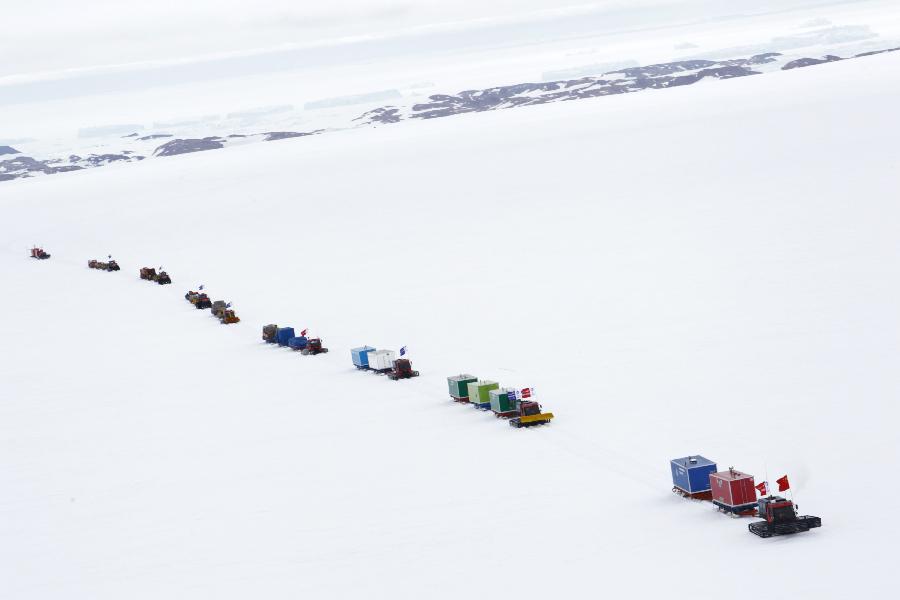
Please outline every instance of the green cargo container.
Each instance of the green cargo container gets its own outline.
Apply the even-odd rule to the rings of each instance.
[[[476,381],[468,384],[468,392],[469,400],[472,404],[481,405],[490,405],[490,398],[489,396],[490,390],[494,390],[499,388],[499,383],[491,381]]]
[[[491,390],[489,394],[491,409],[494,413],[506,413],[516,411],[515,400],[510,400],[509,395],[510,391],[516,391],[513,389],[502,388]]]
[[[448,382],[450,396],[455,399],[462,400],[468,399],[468,383],[477,382],[477,377],[467,374],[462,374],[446,378]]]

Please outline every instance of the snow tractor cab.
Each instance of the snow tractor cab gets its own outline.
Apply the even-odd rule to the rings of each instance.
[[[262,339],[267,343],[276,343],[276,335],[278,328],[276,324],[267,324],[262,329]]]
[[[107,263],[106,270],[109,271],[118,271],[121,269],[115,260],[111,260]]]
[[[42,248],[35,247],[31,249],[31,257],[37,259],[48,259],[51,255],[45,252]]]
[[[407,379],[419,376],[419,372],[412,369],[412,366],[410,360],[402,358],[393,361],[392,370],[388,373],[388,377],[392,380]]]
[[[225,309],[221,314],[219,318],[222,324],[229,324],[238,323],[240,320],[232,309]]]
[[[309,338],[306,343],[306,347],[301,350],[302,355],[315,355],[328,352],[328,348],[323,347],[322,340],[319,338]]]
[[[189,290],[184,296],[186,300],[192,304],[196,304],[196,302],[200,295],[199,293],[192,290]]]
[[[555,416],[551,413],[543,413],[540,404],[534,401],[524,400],[517,400],[516,407],[516,412],[519,416],[514,417],[509,420],[510,426],[517,428],[548,424]]]
[[[765,520],[755,522],[748,525],[749,531],[758,536],[764,538],[805,532],[812,528],[821,527],[821,518],[813,516],[798,516],[794,503],[782,497],[772,495],[758,499],[758,514]]]
[[[172,282],[170,277],[166,271],[160,271],[158,275],[156,280],[159,285],[171,284]]]

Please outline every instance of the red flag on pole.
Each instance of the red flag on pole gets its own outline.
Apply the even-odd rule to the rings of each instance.
[[[521,390],[521,394],[523,398],[527,398],[531,397],[532,393],[532,389],[530,388],[523,388],[525,389]]]
[[[785,491],[791,488],[790,487],[789,481],[787,475],[786,475],[776,480],[779,487],[779,491]]]
[[[764,496],[769,493],[768,492],[768,486],[767,482],[764,481],[755,486],[756,488],[762,496]]]
[[[308,331],[308,329],[303,329],[301,332],[301,336],[306,336]]]

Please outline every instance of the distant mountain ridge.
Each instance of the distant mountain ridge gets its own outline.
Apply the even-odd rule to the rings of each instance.
[[[163,157],[224,148],[230,145],[277,140],[322,134],[330,130],[389,124],[412,119],[433,119],[462,114],[632,93],[650,89],[662,89],[692,85],[703,80],[723,80],[760,74],[777,70],[789,70],[900,50],[900,46],[843,57],[833,55],[786,60],[783,54],[775,52],[756,54],[750,57],[724,60],[695,59],[624,68],[595,77],[510,85],[477,90],[467,90],[454,94],[437,94],[429,96],[426,101],[405,105],[389,105],[371,109],[348,121],[344,127],[306,131],[272,131],[260,133],[192,138],[177,138],[167,133],[156,133],[139,137],[135,134],[119,139],[117,143],[136,145],[107,153],[37,159],[20,153],[9,146],[0,146],[0,156],[12,154],[17,156],[0,161],[0,181],[73,171],[103,166],[117,162],[134,162],[156,157]],[[164,138],[169,140],[147,152],[145,144],[137,144]]]

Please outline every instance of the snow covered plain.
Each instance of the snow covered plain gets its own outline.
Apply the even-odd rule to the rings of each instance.
[[[849,598],[891,589],[896,524],[884,521],[900,489],[895,477],[898,382],[898,154],[899,57],[895,54],[680,89],[356,130],[4,184],[0,189],[0,340],[0,598],[451,598],[712,597],[725,585],[731,597]],[[694,452],[771,480],[789,473],[802,513],[821,515],[824,527],[806,534],[763,541],[746,532],[747,522],[671,495],[668,459]],[[445,377],[461,371],[538,391],[540,401],[558,416],[551,426],[522,431],[447,398]],[[407,343],[420,378],[397,383],[351,368],[348,348],[365,343],[395,349]],[[312,328],[332,352],[309,358],[261,343],[260,327],[269,322]],[[200,284],[234,304],[242,323],[224,327],[181,297]],[[166,267],[176,283],[162,287],[137,279],[139,266]],[[124,270],[109,274],[87,269],[86,261],[112,253]],[[25,258],[32,243],[45,244],[50,261]]]

